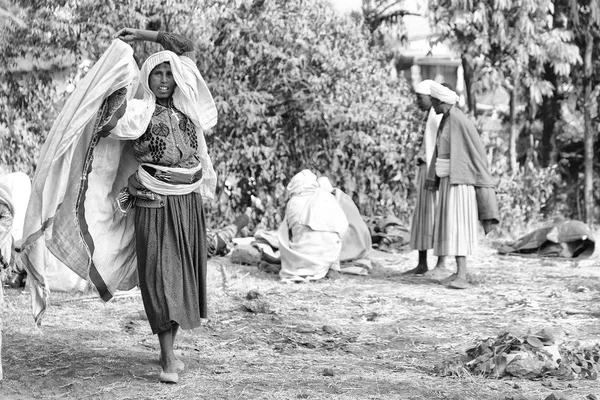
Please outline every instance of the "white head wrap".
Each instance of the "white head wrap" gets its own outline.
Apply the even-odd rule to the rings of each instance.
[[[287,186],[287,190],[290,196],[296,195],[306,191],[313,191],[320,187],[319,186],[316,175],[308,169],[305,169],[298,173],[292,178]]]
[[[139,73],[139,78],[136,85],[131,92],[136,97],[128,100],[127,111],[111,134],[117,137],[131,140],[139,137],[146,131],[155,110],[156,102],[156,97],[149,87],[148,78],[151,72],[156,66],[165,62],[169,62],[176,86],[172,96],[175,107],[188,117],[192,121],[196,128],[198,144],[198,155],[203,172],[203,176],[199,190],[201,195],[208,198],[214,198],[217,178],[209,156],[206,142],[203,131],[214,126],[217,121],[217,110],[209,90],[195,64],[189,57],[179,56],[170,51],[161,51],[150,56],[144,63]]]
[[[453,105],[458,102],[459,96],[452,90],[434,81],[430,85],[431,97],[435,98],[444,103],[448,104]]]
[[[205,82],[193,61],[187,57],[180,57],[170,51],[166,50],[150,55],[141,68],[140,74],[139,85],[143,88],[144,92],[143,98],[151,98],[151,104],[155,104],[155,97],[150,88],[148,82],[148,78],[151,72],[156,66],[165,62],[169,63],[176,83],[177,85],[173,94],[173,102],[176,108],[183,112],[188,117],[198,126],[205,130],[209,129],[215,125],[217,121],[217,111],[211,94]]]
[[[332,192],[334,189],[328,177],[322,176],[317,179],[319,186],[320,187],[325,190],[329,192]]]
[[[427,95],[431,95],[431,83],[435,81],[432,80],[422,80],[417,86],[415,91],[420,94]]]

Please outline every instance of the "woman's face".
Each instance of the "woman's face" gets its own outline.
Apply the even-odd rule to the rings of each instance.
[[[176,86],[176,85],[170,65],[167,61],[158,65],[150,72],[148,82],[150,89],[154,94],[158,100],[164,100],[169,99],[172,95]]]

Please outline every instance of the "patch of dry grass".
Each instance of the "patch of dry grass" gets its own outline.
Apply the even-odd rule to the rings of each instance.
[[[565,340],[597,340],[600,330],[597,301],[600,291],[600,270],[596,256],[583,263],[500,256],[485,242],[479,254],[469,259],[471,289],[456,292],[423,278],[401,276],[402,272],[415,266],[416,253],[374,254],[374,268],[370,276],[342,276],[339,280],[300,284],[282,284],[276,276],[261,272],[255,267],[232,264],[227,257],[209,260],[210,316],[200,329],[180,333],[175,350],[187,364],[178,385],[158,384],[158,343],[144,318],[140,296],[134,292],[105,304],[91,294],[55,294],[41,329],[37,329],[30,318],[29,295],[10,289],[6,295],[3,359],[6,377],[0,385],[1,399],[316,399],[420,399],[500,400],[520,394],[531,400],[543,399],[553,391],[577,400],[591,393],[598,395],[597,382],[583,381],[557,382],[551,390],[540,381],[512,379],[496,380],[473,375],[454,366],[456,374],[441,373],[440,366],[464,356],[465,350],[482,339],[495,336],[506,330],[524,331],[550,328]],[[256,301],[245,298],[251,290],[260,294]]]

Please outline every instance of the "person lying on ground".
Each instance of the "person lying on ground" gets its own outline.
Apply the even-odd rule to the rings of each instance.
[[[235,238],[242,229],[247,226],[250,220],[250,214],[252,210],[249,206],[244,214],[239,216],[230,224],[218,229],[212,230],[214,229],[207,228],[207,255],[209,258],[215,256],[225,256],[230,252],[233,244],[232,239]]]

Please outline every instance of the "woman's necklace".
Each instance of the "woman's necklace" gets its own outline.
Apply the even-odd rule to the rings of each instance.
[[[170,110],[172,114],[172,115],[176,120],[178,124],[179,122],[179,118],[174,108],[169,107]]]
[[[157,103],[163,107],[164,107],[170,111],[172,117],[174,117],[178,124],[179,122],[179,118],[173,106],[173,104],[172,100],[168,100],[165,104]]]

